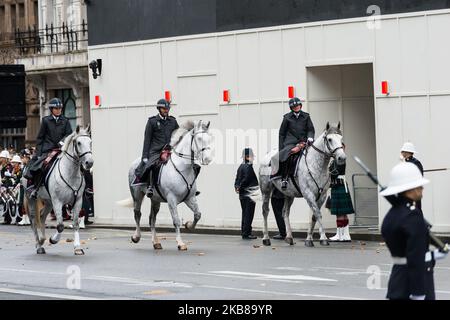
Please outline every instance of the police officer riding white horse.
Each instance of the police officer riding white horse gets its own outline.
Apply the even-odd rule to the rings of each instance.
[[[285,196],[283,212],[286,228],[286,234],[285,241],[291,245],[294,244],[289,217],[291,206],[295,198],[303,197],[313,212],[305,244],[308,248],[313,246],[313,235],[315,224],[319,224],[320,240],[320,245],[329,245],[322,222],[321,208],[326,198],[326,192],[330,185],[328,166],[332,157],[340,164],[345,163],[346,157],[342,143],[342,133],[339,124],[333,126],[328,123],[322,134],[314,141],[315,130],[309,114],[302,111],[302,104],[299,98],[294,98],[289,101],[290,112],[284,116],[279,133],[279,150],[271,150],[262,161],[259,172],[260,189],[250,193],[249,198],[258,199],[261,191],[263,206],[264,230],[263,245],[270,245],[267,221],[270,197],[275,187]]]
[[[117,202],[121,205],[126,206],[133,204],[136,227],[135,233],[131,238],[134,243],[139,242],[141,238],[140,223],[142,202],[145,195],[151,199],[150,225],[154,249],[162,249],[161,243],[156,235],[155,223],[157,213],[159,212],[161,203],[168,203],[176,233],[176,239],[179,250],[187,250],[187,245],[182,241],[180,231],[181,222],[177,210],[177,205],[183,202],[194,212],[194,220],[185,224],[186,228],[192,230],[200,219],[201,215],[196,198],[198,194],[196,182],[200,169],[200,165],[208,165],[212,160],[210,144],[212,139],[209,130],[210,122],[196,121],[188,121],[179,126],[175,118],[169,115],[170,107],[170,102],[162,99],[157,102],[158,114],[149,118],[146,126],[142,156],[133,162],[128,173],[130,191],[132,198]]]

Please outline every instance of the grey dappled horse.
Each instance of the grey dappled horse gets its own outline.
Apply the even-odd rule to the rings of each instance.
[[[183,202],[194,212],[194,222],[189,221],[185,225],[186,229],[194,229],[201,216],[196,197],[197,188],[196,183],[196,176],[194,170],[194,164],[197,162],[203,165],[208,165],[212,160],[210,144],[211,142],[211,136],[209,130],[210,121],[205,123],[201,121],[196,122],[188,121],[173,133],[170,144],[173,148],[171,156],[167,163],[162,166],[158,188],[155,187],[155,192],[151,199],[150,226],[152,234],[152,240],[154,249],[162,249],[161,243],[156,235],[156,231],[155,226],[157,213],[159,212],[161,203],[167,202],[169,207],[176,233],[176,240],[179,250],[187,250],[187,246],[182,240],[180,232],[181,222],[177,210],[177,206]],[[134,234],[131,238],[134,243],[139,243],[141,236],[140,226],[141,212],[141,206],[147,189],[147,185],[132,185],[135,178],[134,172],[140,161],[139,157],[133,162],[129,171],[129,184],[130,190],[133,200],[136,229]]]
[[[42,200],[44,204],[44,208],[40,212],[36,213],[36,208],[37,200],[30,197],[28,191],[26,195],[28,202],[31,227],[35,235],[37,252],[39,254],[46,254],[45,249],[42,247],[46,239],[45,234],[45,223],[47,216],[53,208],[57,219],[57,232],[48,240],[52,244],[58,244],[64,229],[63,220],[63,207],[67,204],[71,205],[72,209],[74,232],[74,251],[75,255],[85,255],[80,243],[79,230],[79,215],[82,205],[82,198],[85,186],[84,176],[81,170],[81,166],[87,171],[93,166],[92,145],[89,128],[83,129],[77,126],[76,130],[64,140],[64,145],[61,153],[53,164],[50,172],[47,176],[45,185],[41,186],[38,193],[38,198]],[[48,189],[44,186],[48,184]],[[39,229],[41,233],[39,236]]]
[[[260,190],[263,203],[264,232],[263,245],[270,245],[270,241],[268,233],[267,219],[269,211],[269,203],[273,189],[276,188],[282,192],[285,196],[283,215],[286,226],[286,242],[292,245],[294,244],[289,217],[291,206],[295,198],[302,197],[306,200],[313,213],[307,237],[304,244],[309,247],[314,246],[313,241],[313,233],[316,221],[319,225],[320,239],[320,245],[329,245],[322,223],[321,208],[325,201],[330,182],[328,169],[329,163],[332,157],[336,160],[338,164],[342,164],[346,159],[346,155],[343,149],[342,140],[342,133],[340,129],[340,123],[336,126],[331,126],[327,123],[326,130],[317,138],[313,144],[304,151],[295,173],[295,181],[301,192],[301,195],[290,178],[287,190],[281,190],[281,178],[270,179],[272,169],[269,165],[272,161],[272,166],[277,165],[277,150],[273,150],[264,158],[259,171],[260,185],[259,189],[255,189],[249,196],[254,199]]]

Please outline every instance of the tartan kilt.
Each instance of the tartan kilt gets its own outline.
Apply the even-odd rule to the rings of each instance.
[[[354,212],[353,204],[352,203],[350,193],[346,192],[344,184],[340,184],[335,186],[331,187],[331,196],[327,198],[326,206],[331,212],[332,215],[342,215],[353,214]],[[347,189],[349,191],[348,186]]]

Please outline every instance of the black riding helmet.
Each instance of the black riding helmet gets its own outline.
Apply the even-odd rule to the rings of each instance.
[[[157,103],[156,107],[159,108],[164,107],[162,108],[166,108],[170,110],[171,106],[170,107],[170,102],[169,102],[165,99],[160,99]]]
[[[53,98],[49,101],[48,106],[48,107],[50,110],[54,108],[62,108],[63,106],[63,105],[60,99],[58,98]]]
[[[301,100],[299,98],[295,97],[289,100],[289,106],[291,109],[298,106],[302,106]]]

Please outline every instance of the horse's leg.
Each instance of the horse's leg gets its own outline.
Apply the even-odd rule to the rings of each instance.
[[[145,195],[141,192],[138,190],[133,190],[134,194],[133,196],[134,208],[134,216],[136,225],[136,229],[133,236],[132,235],[131,239],[133,243],[137,243],[140,241],[141,237],[140,223],[141,217],[141,208],[143,199]]]
[[[46,225],[45,224],[48,214],[51,212],[52,208],[52,206],[51,201],[44,201],[44,206],[42,209],[40,213],[41,225],[41,233],[42,237],[44,240],[46,239],[45,232]],[[49,240],[50,242],[50,239]]]
[[[152,240],[153,246],[155,250],[161,250],[162,246],[159,239],[156,234],[156,217],[160,209],[160,202],[152,201],[151,204],[151,211],[149,220],[151,232],[152,234]]]
[[[186,200],[185,203],[192,212],[193,210],[194,216],[194,221],[189,221],[185,223],[185,227],[189,230],[194,230],[197,224],[201,217],[201,212],[200,212],[197,200],[195,196],[194,196],[189,199]]]
[[[307,239],[305,241],[305,245],[309,247],[315,246],[313,244],[313,235],[314,229],[316,222],[319,224],[320,240],[320,244],[323,245],[329,245],[329,242],[327,237],[326,236],[324,228],[323,228],[321,212],[319,207],[316,201],[312,201],[313,197],[307,197],[306,199],[309,205],[313,212],[311,219],[310,227],[308,231]]]
[[[52,244],[56,244],[60,241],[63,230],[64,232],[63,215],[63,206],[62,202],[54,200],[52,200],[52,204],[54,212],[56,217],[57,223],[57,231],[51,238],[50,236],[49,242]]]
[[[293,245],[294,243],[293,238],[292,231],[289,218],[290,210],[291,207],[294,200],[294,198],[292,197],[287,197],[286,195],[283,210],[283,216],[285,221],[286,227],[286,236],[285,240],[288,244]]]
[[[264,193],[263,191],[262,196],[263,197],[262,212],[264,221],[263,230],[263,245],[268,246],[272,245],[269,236],[268,228],[268,224],[267,219],[268,221],[268,215],[270,211],[269,204],[270,198],[270,194]]]
[[[34,234],[36,243],[37,254],[46,254],[45,249],[41,246],[44,244],[40,240],[37,228],[38,225],[40,225],[37,220],[40,217],[36,217],[36,204],[37,200],[29,198],[28,202],[29,216],[31,224],[31,228]]]
[[[73,220],[74,234],[74,254],[77,255],[84,255],[84,250],[83,250],[80,242],[79,229],[79,213],[81,209],[82,205],[82,197],[80,196],[77,200],[73,208],[72,209]]]
[[[180,229],[181,223],[177,210],[177,205],[176,200],[172,198],[168,198],[168,204],[170,212],[171,212],[172,218],[176,233],[176,239],[179,251],[180,250],[187,250],[187,245],[182,241]]]

